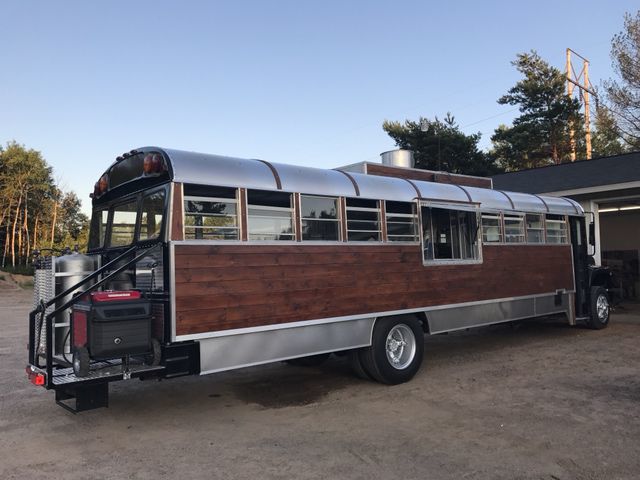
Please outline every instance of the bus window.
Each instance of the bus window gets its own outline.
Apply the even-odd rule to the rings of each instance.
[[[499,214],[486,214],[482,213],[482,227],[483,243],[498,243],[502,242],[503,235],[502,230],[502,225],[501,218]]]
[[[108,219],[108,209],[103,209],[101,210],[95,210],[92,216],[90,233],[89,244],[89,249],[102,248],[105,242],[105,237]]]
[[[351,198],[346,198],[346,205],[347,227],[347,235],[348,241],[381,241],[380,207],[377,200],[371,200]]]
[[[388,242],[417,242],[418,238],[417,217],[415,205],[413,203],[392,201],[385,201],[387,236]]]
[[[567,242],[567,227],[565,217],[561,215],[547,215],[546,222],[546,233],[547,243],[563,244]]]
[[[301,195],[301,214],[302,240],[335,241],[340,241],[340,219],[339,214],[338,199],[334,197],[325,197]]]
[[[544,243],[544,223],[542,214],[526,214],[527,234],[527,243]]]
[[[137,212],[137,204],[136,200],[134,200],[123,204],[117,205],[113,208],[113,215],[109,246],[113,247],[128,246],[133,242],[134,238]]]
[[[254,190],[248,190],[247,195],[248,217],[248,239],[266,241],[274,240],[279,241],[285,240],[291,241],[295,240],[295,236],[293,228],[293,216],[292,195],[288,193]]]
[[[524,220],[522,216],[506,215],[505,213],[504,218],[505,243],[523,243],[525,240],[524,224]]]
[[[164,191],[158,191],[142,198],[140,227],[139,236],[139,240],[149,240],[158,238],[162,229],[165,199],[165,195]]]

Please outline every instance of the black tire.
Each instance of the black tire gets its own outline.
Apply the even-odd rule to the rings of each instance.
[[[360,351],[360,360],[367,374],[379,382],[392,385],[403,383],[411,380],[421,367],[424,353],[424,335],[420,323],[415,316],[402,316],[400,317],[388,317],[377,320],[373,333],[371,346]],[[389,342],[395,342],[395,349],[394,344]]]
[[[314,367],[322,365],[330,356],[330,353],[325,353],[316,355],[298,358],[287,360],[286,363],[296,366],[309,367]]]
[[[609,322],[610,314],[609,298],[605,288],[601,286],[592,286],[590,293],[590,310],[589,317],[586,323],[588,328],[599,330],[607,327]]]
[[[148,366],[159,366],[161,359],[161,347],[160,342],[155,338],[151,338],[151,350],[144,358],[144,364]]]
[[[374,380],[366,371],[363,366],[360,359],[360,354],[362,349],[355,349],[349,351],[348,356],[348,360],[351,368],[357,377],[366,380]]]
[[[86,377],[89,373],[90,369],[90,360],[88,350],[84,347],[77,347],[74,349],[72,361],[73,369],[75,375],[80,378]]]

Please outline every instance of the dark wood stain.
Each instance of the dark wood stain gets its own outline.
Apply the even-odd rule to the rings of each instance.
[[[571,251],[569,245],[483,246],[483,264],[422,266],[420,245],[241,245],[175,245],[176,286],[176,334],[182,335],[229,329],[342,316],[553,292],[557,289],[573,289]]]
[[[173,203],[172,207],[171,238],[173,240],[184,240],[183,212],[183,187],[182,183],[174,183]]]

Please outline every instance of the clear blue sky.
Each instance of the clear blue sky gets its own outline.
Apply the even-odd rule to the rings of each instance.
[[[483,132],[482,147],[488,147],[491,133],[499,123],[509,123],[515,113],[495,102],[519,77],[510,63],[517,53],[535,49],[553,65],[564,69],[565,47],[570,47],[590,59],[593,84],[612,75],[609,51],[611,36],[622,29],[624,12],[638,9],[634,1],[473,1],[461,2],[391,1],[157,1],[56,1],[0,0],[0,143],[13,139],[42,152],[65,187],[79,193],[87,212],[90,208],[89,193],[98,177],[117,155],[136,147],[152,145],[321,167],[333,167],[365,160],[376,160],[379,153],[395,146],[381,128],[382,121],[441,116],[451,110],[466,133]]]

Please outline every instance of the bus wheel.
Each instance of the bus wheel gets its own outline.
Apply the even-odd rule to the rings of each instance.
[[[72,361],[73,371],[76,376],[81,378],[85,377],[89,374],[90,366],[90,362],[88,350],[84,347],[77,347],[74,349]]]
[[[590,314],[587,322],[587,326],[592,329],[603,329],[609,324],[610,309],[608,297],[607,293],[604,287],[600,286],[595,286],[591,288]]]
[[[409,381],[418,371],[422,363],[424,351],[423,331],[417,318],[412,316],[380,318],[376,323],[373,333],[371,346],[361,350],[360,357],[364,369],[373,379],[386,384],[397,384]]]
[[[349,351],[348,356],[348,360],[351,368],[356,375],[358,377],[365,380],[373,380],[373,378],[367,373],[362,364],[360,357],[361,351],[363,349],[355,349]]]
[[[286,359],[286,363],[296,366],[309,367],[314,367],[319,366],[325,362],[329,358],[331,354],[329,353],[325,353],[321,354],[304,357],[287,360]]]

